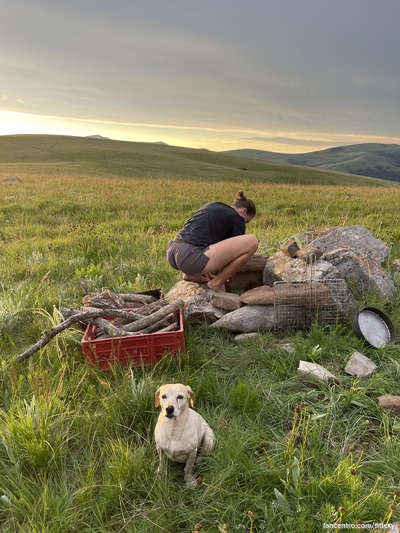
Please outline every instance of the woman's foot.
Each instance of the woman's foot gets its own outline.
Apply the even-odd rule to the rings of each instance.
[[[211,279],[209,276],[205,275],[192,276],[190,275],[184,274],[183,279],[185,281],[197,283],[207,283]]]

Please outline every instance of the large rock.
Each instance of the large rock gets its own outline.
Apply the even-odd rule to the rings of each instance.
[[[277,252],[267,260],[264,270],[263,285],[271,285],[278,281],[291,281],[333,279],[343,279],[351,282],[355,290],[362,293],[373,292],[379,297],[385,300],[392,298],[396,293],[396,288],[389,274],[381,265],[388,255],[390,250],[387,244],[379,239],[374,238],[369,230],[359,225],[341,228],[337,227],[323,230],[319,232],[308,232],[299,238],[307,242],[312,246],[323,252],[323,256],[310,266],[299,259],[294,259],[281,251]],[[354,304],[348,308],[351,310]]]
[[[264,269],[263,282],[264,285],[272,285],[277,281],[298,281],[311,280],[334,279],[343,279],[340,273],[330,262],[319,260],[311,266],[306,263],[302,260],[298,258],[293,258],[289,257],[281,251],[277,251],[275,254],[267,259]]]
[[[362,293],[373,292],[381,298],[387,300],[393,297],[396,292],[396,288],[389,274],[376,260],[369,258],[369,256],[358,251],[342,247],[323,254],[323,259],[335,266],[343,278],[354,283]]]
[[[210,324],[216,321],[226,314],[226,310],[216,307],[212,302],[212,298],[217,293],[207,288],[206,284],[201,284],[183,281],[177,283],[166,293],[165,298],[170,302],[180,299],[184,300],[183,317],[188,323],[193,323],[204,322]]]
[[[336,227],[324,230],[325,234],[312,240],[311,244],[325,253],[343,247],[349,248],[354,251],[367,256],[368,258],[381,264],[389,256],[390,248],[386,243],[379,239],[374,237],[370,231],[363,226],[359,225],[345,227]]]
[[[237,310],[224,315],[222,318],[213,323],[211,327],[226,329],[232,332],[239,333],[248,333],[274,329],[275,325],[275,319],[274,306],[262,305],[251,305],[247,306],[244,306]]]

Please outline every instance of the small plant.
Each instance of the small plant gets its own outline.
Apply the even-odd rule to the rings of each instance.
[[[75,270],[75,274],[76,278],[80,279],[85,281],[88,287],[88,289],[94,292],[96,291],[101,292],[103,288],[103,280],[104,276],[102,268],[92,263],[88,267],[78,268]]]

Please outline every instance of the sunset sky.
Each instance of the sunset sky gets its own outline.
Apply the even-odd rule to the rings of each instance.
[[[241,148],[252,148],[282,152],[307,152],[340,145],[369,142],[400,143],[400,0],[113,0],[2,0],[0,24],[0,135],[27,133],[61,134],[82,136],[95,135],[130,141],[158,142],[217,151]]]

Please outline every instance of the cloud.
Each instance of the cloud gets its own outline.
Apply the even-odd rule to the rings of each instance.
[[[398,98],[400,91],[400,70],[394,67],[398,64],[400,4],[397,0],[385,0],[384,8],[377,2],[362,0],[323,2],[319,0],[246,0],[205,0],[201,3],[178,0],[153,0],[149,2],[118,2],[118,10],[106,0],[98,0],[96,6],[77,0],[66,2],[59,0],[3,0],[0,27],[0,47],[9,51],[0,61],[2,80],[9,96],[7,103],[2,97],[3,109],[18,110],[15,95],[21,95],[26,112],[42,115],[72,117],[103,122],[175,126],[197,130],[235,131],[260,133],[258,141],[293,144],[329,146],[329,139],[333,134],[397,136],[400,117]],[[291,132],[305,132],[301,138]],[[323,132],[325,138],[317,138],[317,132]],[[272,133],[268,139],[262,132]]]
[[[300,146],[310,146],[314,147],[318,146],[327,147],[331,147],[334,141],[330,140],[308,139],[297,138],[289,137],[255,137],[244,137],[243,140],[250,141],[260,142],[264,142],[269,144],[273,143]],[[353,142],[342,142],[339,144],[353,144]]]

